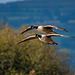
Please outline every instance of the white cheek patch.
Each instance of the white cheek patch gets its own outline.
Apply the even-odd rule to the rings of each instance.
[[[43,30],[43,28],[44,27],[40,26],[39,25],[38,30]]]
[[[42,38],[45,38],[47,36],[43,35],[42,34]]]

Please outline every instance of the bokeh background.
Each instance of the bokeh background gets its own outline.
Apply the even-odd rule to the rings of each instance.
[[[67,32],[56,30],[54,30],[61,34],[71,36],[75,36],[75,0],[0,0],[0,21],[3,21],[4,24],[8,23],[8,25],[13,27],[15,29],[19,29],[21,26],[22,25],[24,24],[28,26],[35,25],[46,25],[50,24],[53,25],[58,26],[67,30],[69,31]],[[56,37],[54,38],[57,40],[54,40],[60,44],[57,46],[57,50],[61,49],[65,49],[63,50],[67,49],[68,53],[69,51],[71,55],[71,58],[69,62],[71,63],[71,67],[74,68],[75,68],[75,39],[73,38]]]

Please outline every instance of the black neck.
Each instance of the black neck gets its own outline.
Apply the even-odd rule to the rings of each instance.
[[[38,29],[39,28],[34,26],[34,28]]]
[[[36,34],[37,37],[41,38],[43,36]]]
[[[32,28],[36,28],[37,30],[38,26],[36,25],[30,27]]]
[[[37,36],[40,38],[43,36],[39,35]]]

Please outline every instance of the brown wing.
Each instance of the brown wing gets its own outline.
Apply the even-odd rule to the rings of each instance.
[[[75,38],[75,37],[71,36],[62,35],[58,34],[47,34],[46,36],[50,37],[53,36],[58,36],[69,37]]]
[[[27,31],[31,30],[38,27],[38,25],[33,25],[35,26],[31,26],[21,32],[20,34],[22,34]]]
[[[63,29],[59,27],[51,25],[47,25],[42,27],[49,27],[61,30],[68,32],[66,29]]]
[[[20,41],[16,44],[19,44],[26,41],[34,39],[35,39],[39,38],[34,35],[32,36],[30,36],[26,38],[21,41]]]
[[[26,28],[28,29],[23,30],[20,34],[22,34],[27,31],[34,29],[30,27]]]

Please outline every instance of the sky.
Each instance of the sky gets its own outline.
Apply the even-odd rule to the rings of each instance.
[[[6,3],[10,2],[21,1],[25,1],[23,0],[0,0],[0,3]]]

